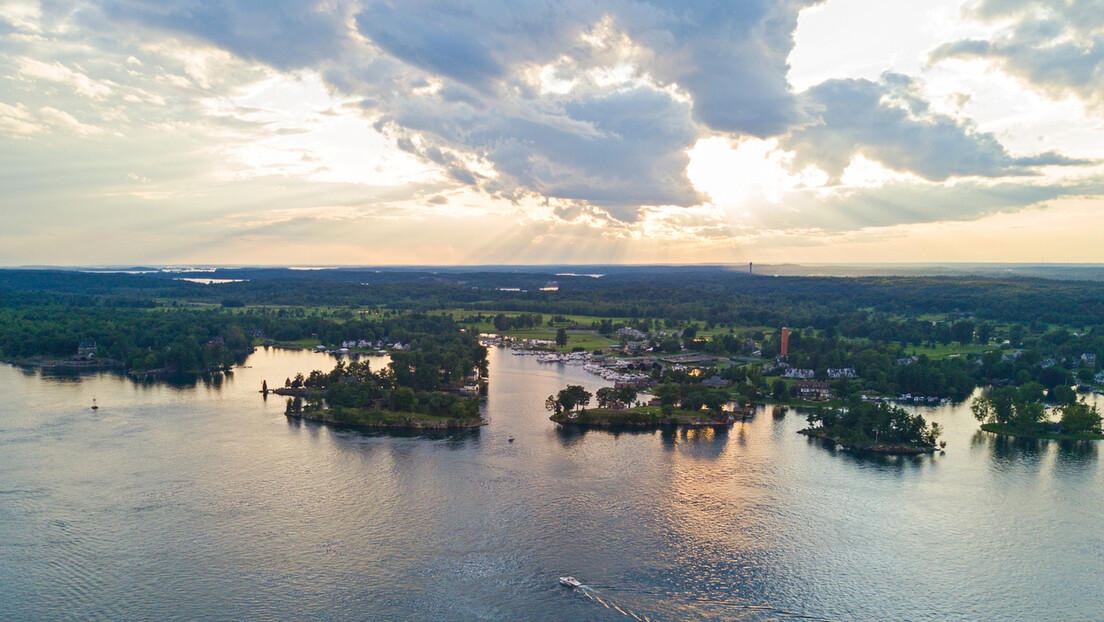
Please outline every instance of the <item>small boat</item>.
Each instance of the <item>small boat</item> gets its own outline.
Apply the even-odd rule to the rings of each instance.
[[[559,581],[562,585],[574,588],[578,588],[582,586],[581,582],[572,576],[564,576],[559,578]]]
[[[92,401],[91,409],[96,411],[99,407],[96,401],[96,400],[95,396]]]

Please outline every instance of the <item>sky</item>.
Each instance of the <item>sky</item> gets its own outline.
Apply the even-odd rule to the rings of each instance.
[[[587,263],[1104,262],[1104,0],[764,0],[672,2],[661,0],[400,0],[0,0],[0,265],[410,265]]]

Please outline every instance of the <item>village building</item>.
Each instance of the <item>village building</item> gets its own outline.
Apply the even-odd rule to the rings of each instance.
[[[712,388],[723,388],[727,387],[731,384],[730,381],[723,379],[716,375],[701,382],[702,385]]]
[[[72,360],[80,360],[84,361],[93,359],[97,349],[97,344],[93,341],[84,341],[79,344],[76,355],[71,356]]]
[[[638,341],[643,339],[647,336],[642,332],[630,327],[623,327],[615,331],[615,335],[620,338],[633,341]]]
[[[783,378],[809,380],[815,378],[815,371],[811,369],[788,368],[783,374]]]
[[[794,390],[795,397],[811,401],[826,401],[833,398],[828,381],[803,380],[796,383]]]

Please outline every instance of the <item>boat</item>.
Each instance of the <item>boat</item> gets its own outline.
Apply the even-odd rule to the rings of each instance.
[[[96,402],[96,398],[94,397],[92,401],[92,404],[91,409],[93,410],[97,410],[99,407]]]
[[[582,586],[581,582],[572,576],[564,576],[559,578],[559,581],[562,585],[574,588],[578,588]]]

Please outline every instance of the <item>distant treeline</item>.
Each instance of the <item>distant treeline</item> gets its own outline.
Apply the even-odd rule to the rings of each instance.
[[[269,269],[219,271],[192,276],[227,278],[264,277],[242,282],[206,285],[179,280],[162,274],[142,275],[26,270],[0,271],[0,306],[17,306],[50,300],[61,304],[146,307],[154,300],[207,302],[227,306],[260,305],[379,307],[426,310],[449,307],[548,314],[575,314],[608,317],[669,319],[673,321],[703,320],[715,323],[810,326],[825,329],[844,313],[865,310],[911,317],[931,313],[961,313],[992,321],[1085,326],[1101,323],[1104,316],[1104,283],[1088,281],[1060,281],[1029,278],[931,277],[865,277],[859,278],[759,277],[706,268],[666,269],[654,274],[639,268],[598,278],[527,273],[458,273],[441,275],[418,270],[369,272],[342,270],[297,271]],[[559,291],[534,291],[553,279],[559,284]],[[520,287],[531,291],[500,291],[499,287]]]

